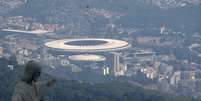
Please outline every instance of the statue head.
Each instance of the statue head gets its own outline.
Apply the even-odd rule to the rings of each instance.
[[[41,74],[41,65],[40,67],[39,63],[36,62],[32,60],[30,61],[26,64],[26,65],[22,79],[24,81],[28,83],[32,83],[34,81],[35,83],[40,76]]]

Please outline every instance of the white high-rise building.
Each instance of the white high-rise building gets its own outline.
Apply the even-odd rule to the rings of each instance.
[[[113,65],[114,67],[114,75],[117,76],[123,76],[125,73],[127,69],[127,66],[126,66],[122,64],[121,64],[119,60],[120,60],[120,53],[113,52],[115,53],[113,53],[114,57],[113,59],[114,63]]]
[[[109,67],[105,67],[104,65],[103,70],[103,75],[109,75]]]
[[[160,29],[160,34],[165,34],[165,31],[166,29],[163,25]]]
[[[170,80],[170,84],[174,86],[178,86],[179,82],[181,79],[181,71],[176,71],[178,72],[174,72],[174,73]]]
[[[4,48],[0,47],[0,57],[4,56],[3,55],[3,49]]]

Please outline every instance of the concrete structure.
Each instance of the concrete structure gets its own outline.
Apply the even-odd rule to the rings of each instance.
[[[66,39],[51,41],[44,44],[47,48],[54,51],[58,51],[63,52],[63,53],[68,55],[68,58],[71,62],[76,64],[82,67],[81,69],[91,68],[93,67],[93,68],[97,67],[95,70],[103,72],[100,74],[104,75],[108,75],[110,72],[110,67],[112,67],[111,65],[109,66],[105,64],[106,59],[107,57],[108,62],[113,63],[113,73],[115,76],[119,76],[124,75],[124,74],[127,69],[127,67],[119,62],[120,56],[119,58],[119,53],[116,52],[130,47],[132,45],[127,42],[119,40],[114,39],[110,39],[90,38],[83,38],[81,39]],[[90,64],[96,63],[100,64],[100,62],[103,62],[103,65],[100,66],[90,66]],[[77,66],[75,71],[83,71],[81,70],[77,70]],[[100,54],[98,55],[94,55],[94,53],[96,54]],[[86,64],[86,66],[84,65],[82,64]],[[112,61],[109,60],[111,59]]]
[[[86,39],[64,39],[60,40],[52,41],[45,43],[45,45],[46,47],[55,49],[63,51],[76,52],[101,52],[116,51],[128,48],[131,46],[130,44],[124,41],[112,39],[106,39],[92,38],[88,38]]]
[[[90,61],[97,62],[104,61],[107,59],[105,57],[100,55],[86,54],[82,54],[80,55],[74,55],[67,57],[70,59],[68,60],[77,61]]]
[[[0,57],[4,56],[3,55],[3,49],[4,48],[0,47]]]
[[[166,29],[163,25],[160,29],[160,33],[161,35],[165,33]]]
[[[116,52],[113,52],[113,64],[114,68],[113,66],[114,71],[114,75],[117,76],[123,76],[125,73],[127,69],[127,66],[121,63],[120,63],[119,59],[120,61],[120,54]]]
[[[109,75],[109,67],[103,67],[103,75]]]
[[[173,86],[178,87],[178,85],[181,79],[181,71],[176,71],[178,72],[174,72],[174,73],[170,80],[170,84]]]
[[[35,30],[31,31],[23,30],[16,29],[18,30],[14,29],[1,29],[1,31],[10,32],[22,33],[27,34],[34,34],[38,35],[42,34],[49,33],[49,31],[43,30]]]
[[[94,72],[98,75],[98,74],[102,75],[106,76],[104,75],[109,75],[109,67],[107,67],[104,63],[106,59],[107,58],[101,55],[87,54],[80,54],[78,55],[74,55],[68,56],[68,58],[71,62],[71,63],[76,65],[79,66],[75,68],[74,66],[74,68],[72,67],[74,70],[72,71],[75,71],[75,69],[79,68],[84,70],[88,70]],[[77,70],[78,73],[80,71],[81,73],[81,70]]]

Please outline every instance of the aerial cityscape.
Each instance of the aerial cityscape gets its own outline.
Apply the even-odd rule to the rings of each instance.
[[[82,2],[82,0],[35,0],[0,0],[0,58],[4,58],[8,60],[15,60],[18,65],[25,65],[28,61],[33,60],[38,62],[44,65],[43,69],[44,73],[57,78],[75,80],[81,82],[87,82],[92,85],[97,84],[107,83],[113,80],[121,82],[128,82],[134,85],[138,85],[144,89],[157,91],[178,96],[189,96],[193,98],[201,98],[201,0],[117,0],[87,0]],[[15,71],[15,66],[11,61],[5,68],[11,71]],[[128,100],[119,100],[122,101],[130,101]]]

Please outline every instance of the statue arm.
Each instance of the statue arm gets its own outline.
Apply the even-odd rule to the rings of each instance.
[[[57,79],[51,79],[47,81],[47,85],[48,87],[52,87],[54,84],[55,86],[56,80]]]
[[[55,79],[51,79],[47,81],[40,81],[36,83],[35,84],[38,94],[40,97],[40,98],[44,98],[42,97],[47,93],[48,87],[52,87],[56,82],[56,80]]]
[[[18,93],[18,94],[13,95],[12,100],[13,101],[25,101],[22,96]]]

